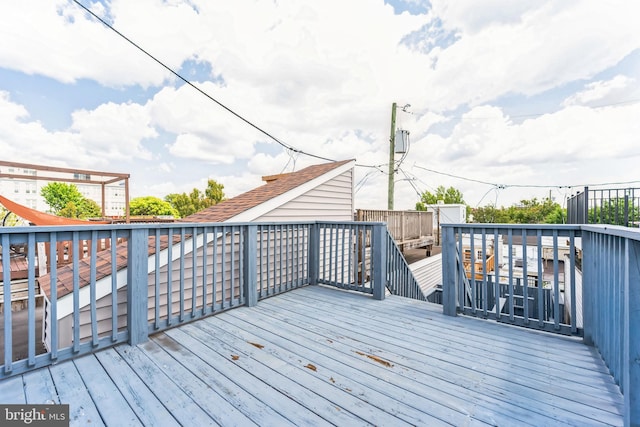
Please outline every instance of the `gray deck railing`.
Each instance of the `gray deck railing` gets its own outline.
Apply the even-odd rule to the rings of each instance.
[[[586,186],[583,191],[571,196],[567,198],[567,222],[571,224],[604,224],[617,225],[629,227],[640,227],[640,188],[622,188],[590,189]]]
[[[333,286],[338,288],[372,294],[378,299],[384,298],[385,288],[392,294],[422,300],[427,300],[389,230],[382,223],[368,223],[359,221],[354,223],[318,223],[319,260],[322,264],[319,273],[317,283]]]
[[[397,294],[412,294],[411,283],[398,260],[397,247],[390,247],[388,232],[384,223],[349,222],[345,223],[304,222],[297,223],[89,225],[85,226],[3,228],[0,232],[3,290],[5,295],[11,295],[11,246],[25,245],[28,269],[26,310],[12,313],[9,301],[4,301],[0,379],[85,354],[123,342],[135,344],[145,341],[149,335],[180,324],[244,305],[252,306],[262,299],[309,284],[323,284],[370,294],[379,300],[384,298],[386,285]],[[69,253],[47,252],[45,246],[54,247],[64,241]],[[68,258],[69,263],[47,262],[43,255]],[[51,269],[44,274],[39,267],[49,264]]]
[[[443,224],[443,310],[445,314],[454,316],[460,313],[542,330],[567,334],[583,335],[585,343],[596,347],[625,396],[625,425],[638,425],[640,421],[640,232],[630,228],[613,226],[521,225],[492,224]],[[489,268],[487,261],[489,252],[496,256],[494,269]]]

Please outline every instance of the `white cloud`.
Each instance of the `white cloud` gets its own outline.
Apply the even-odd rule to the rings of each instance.
[[[599,161],[614,166],[597,170],[598,178],[627,174],[619,159],[637,158],[637,104],[595,109],[589,107],[638,98],[638,81],[629,70],[615,71],[616,65],[640,50],[640,26],[635,23],[638,9],[633,2],[618,0],[607,4],[591,0],[567,2],[490,0],[486,2],[433,0],[433,8],[423,15],[397,14],[382,1],[361,0],[312,2],[239,0],[231,2],[139,0],[92,3],[91,7],[133,40],[178,71],[187,59],[210,66],[216,78],[196,84],[217,100],[294,148],[336,160],[356,158],[358,163],[380,168],[357,168],[358,202],[373,208],[386,206],[386,191],[390,110],[392,102],[411,103],[414,114],[397,113],[398,126],[411,131],[412,148],[402,168],[416,178],[413,182],[398,174],[397,206],[413,207],[417,196],[410,183],[423,190],[449,184],[469,192],[469,200],[479,200],[490,188],[413,168],[413,164],[496,183],[586,181],[582,167]],[[93,80],[105,86],[122,88],[163,86],[135,103],[105,99],[94,105],[99,92],[88,94],[92,105],[73,112],[71,126],[56,133],[29,117],[28,109],[0,92],[0,144],[4,156],[41,163],[122,171],[129,169],[145,177],[144,187],[134,190],[139,194],[190,191],[215,164],[216,178],[232,196],[260,184],[260,176],[301,168],[323,160],[301,155],[290,156],[275,142],[174,77],[67,0],[0,3],[0,68],[47,76],[65,83]],[[565,98],[563,110],[519,123],[511,121],[499,99],[512,95],[539,96],[558,88],[555,100]],[[415,38],[410,46],[401,43],[409,35]]]
[[[149,113],[145,107],[135,103],[121,104],[105,103],[90,111],[82,110],[77,111],[72,114],[73,122],[70,130],[80,135],[87,148],[93,156],[106,158],[112,160],[130,160],[134,158],[151,159],[151,152],[142,146],[141,142],[145,139],[156,137],[157,133],[150,123]]]
[[[614,65],[640,46],[640,29],[635,18],[640,10],[634,3],[621,0],[607,5],[597,1],[520,3],[516,10],[505,6],[504,10],[516,12],[498,21],[478,11],[485,8],[485,4],[474,2],[456,3],[455,12],[447,16],[449,2],[434,2],[434,10],[442,13],[446,23],[467,29],[458,41],[441,52],[434,72],[429,74],[423,90],[430,89],[430,104],[437,109],[450,109],[462,104],[478,105],[509,93],[532,95],[549,90],[578,79],[587,79]],[[491,12],[501,8],[488,8]],[[519,9],[528,4],[527,10]]]
[[[563,106],[578,105],[583,105],[594,106],[619,103],[632,99],[640,95],[640,83],[636,79],[621,75],[617,75],[612,79],[604,81],[596,81],[585,85],[585,89],[570,96],[563,102]]]

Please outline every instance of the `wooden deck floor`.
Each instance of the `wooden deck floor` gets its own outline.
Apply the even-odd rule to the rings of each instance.
[[[262,301],[256,307],[236,309],[152,336],[150,341],[136,347],[119,346],[0,382],[0,403],[70,403],[72,425],[145,425],[302,426],[325,425],[431,426],[442,425],[467,426],[492,425],[509,426],[622,425],[622,397],[595,351],[572,338],[555,336],[471,318],[442,316],[441,307],[394,296],[378,302],[366,296],[313,285]]]

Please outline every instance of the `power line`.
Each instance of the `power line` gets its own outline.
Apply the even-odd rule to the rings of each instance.
[[[195,85],[154,56],[108,23],[77,0],[71,0],[100,22],[150,58],[186,84],[234,116],[274,141],[286,149],[294,153],[300,153],[312,157],[328,161],[335,162],[336,160],[321,156],[305,152],[285,143],[267,131],[252,122],[219,101]]]
[[[612,182],[598,183],[591,183],[567,185],[553,185],[531,184],[499,184],[465,177],[435,170],[419,166],[414,163],[414,167],[430,172],[459,179],[493,186],[499,189],[514,188],[546,188],[550,189],[555,188],[560,189],[564,188],[568,189],[582,187],[598,187],[616,185],[626,185],[640,183],[640,180]]]

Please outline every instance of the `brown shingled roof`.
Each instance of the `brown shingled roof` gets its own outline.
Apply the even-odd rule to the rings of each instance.
[[[223,222],[237,215],[323,175],[353,160],[346,160],[344,161],[334,162],[310,166],[299,171],[266,177],[267,183],[261,186],[191,215],[182,219],[182,222]],[[62,266],[58,269],[57,292],[57,297],[60,298],[72,292],[73,271],[71,266]],[[96,253],[96,281],[111,275],[111,250],[106,250]],[[90,276],[90,266],[88,259],[80,260],[78,275],[81,288],[89,284]],[[117,245],[116,261],[118,270],[127,267],[127,242]],[[50,296],[50,275],[43,275],[38,280],[42,291]],[[150,237],[149,244],[149,257],[155,253],[155,238]],[[161,239],[161,250],[167,248],[168,239],[164,235]],[[173,244],[179,243],[180,235],[173,235]]]
[[[353,160],[343,160],[345,161],[333,162],[310,166],[299,171],[286,174],[275,175],[263,178],[267,183],[261,186],[186,217],[181,221],[188,222],[222,222],[234,217],[275,197],[283,194],[328,172],[352,161]]]

